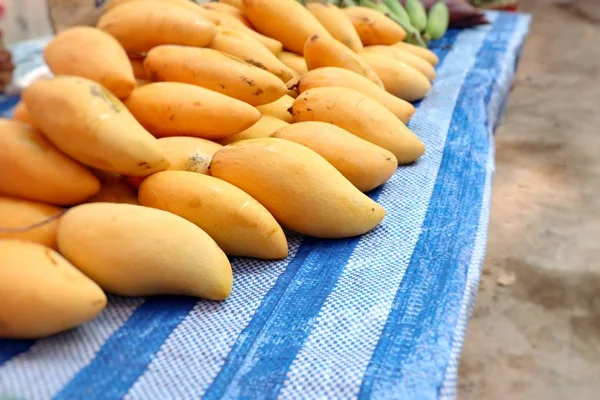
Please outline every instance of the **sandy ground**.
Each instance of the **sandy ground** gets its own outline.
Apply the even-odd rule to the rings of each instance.
[[[487,257],[475,311],[468,332],[460,369],[459,396],[460,400],[523,399],[600,399],[600,4],[600,0],[522,0],[522,10],[534,15],[532,31],[524,50],[504,123],[496,133],[497,144],[496,167]]]

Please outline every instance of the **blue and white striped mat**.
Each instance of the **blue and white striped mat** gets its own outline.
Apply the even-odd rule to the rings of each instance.
[[[441,61],[433,90],[421,103],[409,126],[426,142],[427,152],[417,164],[400,168],[390,182],[369,194],[388,210],[382,225],[364,236],[342,240],[322,240],[291,236],[289,258],[275,263],[233,258],[234,286],[229,300],[220,303],[180,297],[129,298],[111,297],[108,307],[97,319],[70,332],[34,341],[0,340],[0,395],[29,399],[234,399],[335,399],[358,398],[391,399],[450,399],[456,396],[457,366],[467,323],[474,304],[485,249],[494,161],[493,131],[501,115],[514,74],[515,65],[530,23],[529,16],[490,12],[491,26],[450,33],[435,46]]]

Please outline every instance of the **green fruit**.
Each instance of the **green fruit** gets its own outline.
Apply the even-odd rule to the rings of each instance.
[[[406,0],[405,8],[410,18],[411,23],[419,32],[423,32],[427,25],[427,16],[425,8],[422,3],[418,0]]]
[[[433,5],[429,11],[429,17],[426,29],[426,34],[429,38],[434,39],[439,39],[444,36],[448,28],[449,22],[449,11],[447,5],[443,1],[439,1]]]

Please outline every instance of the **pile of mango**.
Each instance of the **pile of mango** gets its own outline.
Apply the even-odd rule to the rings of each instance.
[[[214,300],[226,300],[232,288],[233,275],[228,255],[273,260],[288,257],[288,243],[283,229],[318,238],[344,238],[364,234],[378,225],[386,215],[384,209],[365,194],[389,180],[400,165],[413,163],[426,152],[423,142],[405,125],[415,110],[411,102],[425,97],[435,76],[436,56],[428,50],[405,42],[404,28],[377,11],[363,7],[341,9],[328,3],[315,2],[304,5],[292,0],[235,0],[199,5],[186,0],[115,0],[95,27],[74,27],[55,36],[45,49],[44,58],[55,77],[34,82],[24,92],[12,118],[0,122],[0,337],[36,338],[67,330],[96,317],[107,304],[106,292],[122,296],[185,295]]]

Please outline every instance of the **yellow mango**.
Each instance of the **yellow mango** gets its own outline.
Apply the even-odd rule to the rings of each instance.
[[[225,14],[219,14],[220,22],[220,26],[226,27],[237,30],[250,36],[262,43],[267,49],[275,55],[281,52],[283,47],[281,42],[270,37],[264,35],[248,27],[243,23],[239,20],[229,15]]]
[[[309,71],[323,67],[337,67],[350,70],[367,78],[383,88],[383,84],[373,69],[354,52],[339,42],[329,37],[322,37],[314,35],[305,43],[304,56]]]
[[[133,72],[136,79],[144,80],[148,81],[150,80],[150,76],[149,75],[144,68],[144,58],[136,58],[130,57],[129,60],[132,67]]]
[[[349,70],[335,67],[324,67],[309,72],[301,77],[297,85],[298,92],[301,93],[311,88],[334,86],[344,87],[356,90],[373,99],[379,102],[406,124],[415,111],[415,107],[411,104],[385,91],[385,90],[366,78]]]
[[[151,81],[147,80],[140,79],[136,79],[136,88],[140,88],[141,87],[149,84],[152,83]]]
[[[0,338],[34,339],[51,335],[71,329],[92,319],[104,309],[108,300],[100,287],[82,273],[55,251],[41,244],[12,239],[0,240]]]
[[[329,122],[363,139],[390,151],[396,156],[399,164],[407,164],[415,161],[424,153],[425,147],[419,138],[401,121],[385,107],[371,98],[355,90],[341,87],[318,87],[301,93],[292,106],[292,113],[296,122],[313,121]]]
[[[242,1],[240,0],[219,0],[220,3],[227,4],[241,10],[242,6]]]
[[[29,125],[18,121],[0,119],[0,172],[0,194],[48,203],[62,205],[78,204],[98,192],[100,188],[100,183],[93,173],[55,148],[42,134]]]
[[[431,88],[431,84],[427,78],[420,72],[414,68],[403,62],[398,61],[391,57],[373,52],[364,51],[360,55],[375,71],[381,79],[387,92],[407,101],[415,101],[421,99],[428,93]]]
[[[216,25],[219,25],[220,21],[220,14],[213,10],[210,10],[202,7],[194,1],[186,0],[110,0],[107,4],[106,9],[107,11],[112,9],[122,4],[133,2],[138,2],[142,1],[147,3],[154,2],[159,2],[168,5],[177,6],[185,9],[192,12],[201,17],[207,19],[212,22]]]
[[[213,91],[197,86],[183,83],[171,82],[160,82],[148,84],[134,90],[130,96],[124,101],[125,105],[142,126],[156,137],[175,136],[191,136],[212,139],[218,139],[241,132],[256,123],[262,115],[257,109],[246,103]]]
[[[80,76],[97,82],[113,93],[117,97],[122,99],[128,96],[135,86],[135,79],[132,67],[126,52],[115,38],[101,30],[92,27],[80,26],[67,29],[59,33],[49,42],[44,51],[44,58],[50,70],[56,75],[67,75]]]
[[[233,29],[225,27],[220,27],[218,33],[208,46],[210,48],[236,57],[250,64],[270,72],[280,78],[284,83],[293,77],[293,72],[262,44],[257,40],[243,32]],[[219,3],[208,3],[211,4],[221,4]]]
[[[112,203],[139,204],[136,192],[126,180],[123,176],[104,173],[97,171],[96,174],[99,178],[101,182],[101,190],[95,195],[86,200],[86,203],[107,202]]]
[[[219,141],[222,145],[226,145],[232,143],[242,140],[266,137],[269,137],[274,131],[290,124],[273,116],[263,115],[259,121],[256,124],[242,132],[225,138]]]
[[[335,39],[342,43],[355,52],[360,52],[364,49],[361,40],[357,32],[349,18],[342,10],[333,4],[325,2],[308,2],[306,7],[328,31]]]
[[[35,82],[24,91],[23,98],[28,109],[36,123],[51,142],[62,151],[81,163],[95,168],[127,175],[144,176],[167,168],[168,164],[164,154],[157,144],[156,139],[141,126],[117,98],[97,83],[84,78],[64,76],[59,76],[46,80],[39,80]]]
[[[293,118],[288,110],[293,104],[294,98],[286,94],[274,102],[260,106],[256,107],[262,114],[263,116],[268,115],[279,119],[288,123],[294,123]]]
[[[208,234],[187,220],[162,210],[127,204],[103,203],[90,203],[74,207],[64,214],[59,224],[57,240],[60,252],[78,268],[108,292],[126,296],[164,295],[183,295],[196,296],[214,300],[223,300],[229,295],[232,284],[232,271],[227,257]]]
[[[308,70],[307,65],[305,59],[301,56],[291,52],[283,51],[276,55],[284,64],[290,68],[295,71],[300,75],[305,74]]]
[[[401,61],[417,70],[427,77],[431,81],[435,78],[436,74],[432,65],[418,56],[409,52],[393,46],[375,45],[365,47],[365,51],[381,54],[392,58],[398,61]]]
[[[251,28],[251,26],[249,22],[240,9],[237,8],[228,4],[216,2],[208,2],[210,3],[205,3],[201,5],[204,8],[220,13],[226,14],[231,16],[241,21],[245,25]]]
[[[281,228],[272,215],[258,202],[244,191],[222,180],[206,175],[183,171],[163,171],[149,177],[142,182],[139,191],[139,200],[142,205],[167,211],[184,218],[201,228],[212,237],[223,251],[230,256],[241,256],[265,259],[284,259],[288,253],[287,240]]]
[[[25,104],[21,99],[16,105],[14,109],[13,110],[13,119],[17,121],[23,122],[35,127],[35,122],[32,118]]]
[[[439,60],[438,56],[432,51],[428,49],[419,46],[404,42],[398,42],[392,45],[392,46],[403,50],[411,53],[415,55],[420,57],[434,66],[438,64]]]
[[[301,4],[293,0],[242,0],[242,10],[253,26],[257,31],[267,36],[280,41],[285,49],[302,55],[304,47],[304,43],[312,36],[316,34],[322,36],[330,36],[328,32],[314,16]]]
[[[391,178],[397,169],[398,162],[393,153],[358,137],[341,128],[325,122],[311,121],[297,123],[279,129],[271,136],[292,141],[308,147],[320,155],[333,165],[340,173],[362,192],[367,192],[381,185]]]
[[[206,46],[218,32],[215,24],[195,13],[178,6],[157,1],[142,2],[138,1],[125,3],[109,9],[99,20],[96,27],[115,37],[127,51],[138,52],[144,52],[163,44],[175,44],[189,46]]]
[[[56,235],[58,223],[58,218],[61,214],[63,210],[55,206],[43,203],[31,201],[8,197],[0,197],[0,239],[17,239],[32,242],[36,242],[54,249],[56,248]]]
[[[162,81],[187,83],[203,87],[243,101],[254,106],[270,103],[284,95],[287,91],[285,84],[276,76],[269,72],[254,66],[237,58],[212,49],[165,45],[155,48],[148,53],[144,63],[146,69],[154,81]]]
[[[168,170],[197,172],[195,173],[210,175],[209,167],[214,153],[220,149],[222,145],[205,139],[192,137],[166,137],[158,139],[159,144],[166,154],[167,158],[170,163]],[[144,177],[128,177],[129,184],[137,188],[144,178]]]
[[[240,188],[260,202],[285,227],[306,235],[325,238],[339,238],[360,235],[372,229],[379,224],[385,215],[384,209],[357,189],[325,159],[315,152],[304,146],[287,140],[276,138],[261,138],[240,141],[224,147],[215,154],[211,166],[211,174]]]
[[[350,7],[342,10],[348,16],[357,32],[364,46],[375,45],[390,45],[402,41],[406,37],[406,33],[401,26],[383,14],[376,10],[364,7]]]

